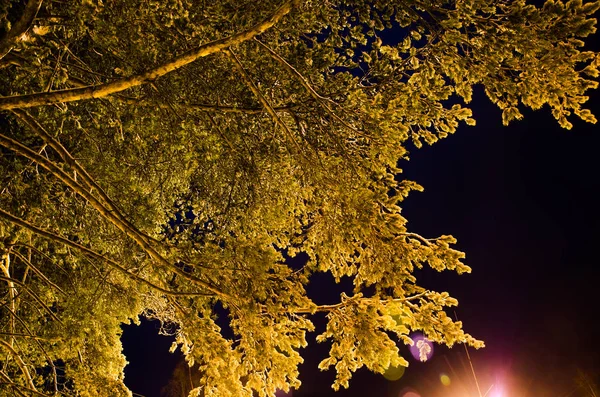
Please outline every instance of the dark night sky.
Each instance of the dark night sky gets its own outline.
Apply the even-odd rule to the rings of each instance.
[[[576,121],[572,131],[560,129],[547,108],[536,112],[526,112],[524,120],[502,128],[499,111],[479,92],[474,99],[473,106],[477,127],[461,127],[456,134],[432,146],[413,151],[409,162],[403,164],[405,177],[425,186],[425,192],[411,194],[402,207],[411,231],[430,237],[450,233],[459,239],[458,247],[467,253],[467,264],[473,268],[472,275],[436,274],[431,271],[419,275],[422,284],[438,290],[446,290],[461,301],[457,313],[469,332],[486,342],[486,349],[469,352],[484,392],[493,382],[507,384],[505,397],[578,397],[573,391],[578,370],[584,371],[600,384],[600,349],[596,346],[600,331],[598,297],[600,218],[600,136],[598,126]],[[436,346],[434,357],[424,364],[410,360],[411,365],[402,379],[392,382],[361,369],[351,381],[350,389],[336,393],[330,389],[333,373],[320,373],[316,368],[327,346],[308,349],[301,371],[302,389],[293,392],[294,397],[359,396],[400,397],[411,387],[423,397],[464,397],[477,395],[467,368],[465,350],[460,346],[449,350]],[[165,383],[179,356],[167,354],[169,338],[156,336],[156,324],[146,322],[142,327],[126,327],[123,339],[128,360],[125,382],[136,392],[148,397],[158,397],[160,388]],[[594,91],[589,107],[600,118],[600,94]],[[445,389],[438,380],[442,371],[450,376],[452,385]]]

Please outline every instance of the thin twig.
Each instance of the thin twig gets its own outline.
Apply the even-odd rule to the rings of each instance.
[[[342,308],[349,305],[354,302],[358,301],[365,302],[375,302],[377,301],[382,303],[389,302],[398,302],[402,303],[409,302],[413,300],[418,299],[426,295],[430,291],[426,291],[421,293],[411,296],[403,298],[385,299],[375,298],[359,298],[351,297],[344,301],[336,304],[328,305],[319,305],[312,308],[306,308],[292,309],[291,311],[296,314],[312,314],[316,312],[328,312]]]
[[[30,268],[43,280],[49,285],[57,290],[66,297],[68,295],[57,285],[53,282],[26,258],[17,251],[13,251],[13,255],[17,256],[20,259]]]
[[[298,153],[302,153],[301,148],[286,124],[281,119],[277,114],[274,109],[251,79],[238,58],[231,49],[228,49],[223,51],[234,63],[241,75],[243,80],[267,112],[274,120],[275,124],[281,128],[285,134],[287,139],[296,147]]]
[[[271,57],[287,68],[291,73],[295,75],[302,85],[315,100],[322,105],[322,106],[330,116],[339,122],[345,127],[349,129],[359,136],[364,136],[364,133],[361,132],[341,118],[324,102],[327,101],[333,102],[332,100],[321,95],[316,91],[305,77],[301,73],[282,57],[269,47],[257,38],[255,36],[254,40],[269,52]]]

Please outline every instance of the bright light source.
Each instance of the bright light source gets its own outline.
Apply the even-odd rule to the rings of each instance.
[[[491,392],[490,397],[504,397],[506,396],[502,387],[498,385],[494,385]]]

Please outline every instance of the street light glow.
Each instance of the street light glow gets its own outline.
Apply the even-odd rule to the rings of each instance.
[[[502,387],[500,386],[494,385],[491,392],[490,397],[506,397],[506,396]]]

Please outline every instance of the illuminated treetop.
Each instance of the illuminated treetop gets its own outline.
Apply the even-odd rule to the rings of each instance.
[[[468,106],[476,85],[502,110],[504,124],[522,117],[521,109],[548,106],[562,127],[571,128],[570,115],[595,123],[595,117],[584,106],[586,90],[597,87],[599,55],[582,49],[582,39],[594,32],[598,2],[548,0],[541,9],[518,0],[333,0],[328,2],[305,0],[133,1],[129,0],[5,1],[0,4],[0,178],[0,311],[0,387],[22,395],[130,395],[123,382],[124,361],[119,340],[120,325],[143,316],[160,319],[176,336],[176,343],[190,362],[200,364],[202,383],[192,396],[264,396],[299,385],[298,368],[313,314],[326,311],[328,324],[318,340],[333,343],[320,368],[336,368],[334,388],[347,387],[353,372],[364,366],[375,372],[409,363],[399,355],[398,342],[410,344],[409,332],[421,330],[429,340],[451,346],[459,342],[482,347],[443,311],[458,303],[445,292],[428,291],[417,283],[415,268],[471,272],[450,236],[427,238],[410,232],[401,211],[402,200],[420,185],[400,178],[399,160],[408,158],[408,150],[454,134],[460,123],[475,124]],[[354,291],[333,305],[317,305],[305,291],[312,275],[321,272],[352,279]],[[304,252],[309,260],[302,268],[292,268],[284,259]]]

